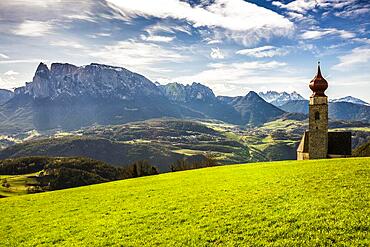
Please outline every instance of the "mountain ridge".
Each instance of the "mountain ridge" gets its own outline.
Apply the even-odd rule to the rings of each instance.
[[[231,97],[225,96],[216,96],[212,89],[200,83],[195,82],[185,85],[176,82],[163,85],[151,81],[144,76],[121,67],[95,63],[82,66],[77,66],[67,63],[51,63],[50,70],[46,64],[40,63],[31,82],[27,82],[23,87],[16,88],[13,95],[0,106],[0,133],[28,131],[33,129],[44,130],[60,128],[69,130],[97,124],[106,125],[124,123],[162,117],[214,119],[238,125],[257,126],[276,118],[281,117],[288,112],[297,112],[308,113],[304,102],[301,110],[289,109],[288,105],[302,103],[304,98],[296,92],[291,93],[271,91],[264,93],[249,92],[246,96]],[[367,120],[367,110],[359,110],[359,104],[353,107],[345,102],[342,109],[335,107],[335,118],[349,120]],[[359,114],[352,114],[347,108],[354,110]],[[355,100],[347,97],[341,100]],[[344,102],[335,102],[331,104],[338,104]]]
[[[370,106],[370,104],[358,98],[351,96],[348,96],[344,97],[336,99],[329,100],[329,102],[333,103],[342,102],[352,103],[361,105],[365,105]]]
[[[357,104],[348,102],[329,102],[329,117],[333,119],[340,120],[361,121],[370,122],[370,106],[366,105]],[[294,113],[299,113],[308,114],[309,108],[309,100],[298,100],[296,101],[292,101],[288,102],[280,107],[282,109],[287,112]]]
[[[72,64],[64,63],[52,63],[50,69],[43,63],[39,63],[32,81],[21,87],[15,89],[14,97],[0,107],[0,132],[6,131],[8,127],[18,132],[22,128],[27,130],[36,129],[44,130],[56,128],[67,129],[74,129],[95,124],[120,124],[129,122],[162,117],[216,119],[235,124],[262,124],[264,120],[277,116],[275,111],[271,117],[269,112],[264,113],[267,117],[251,121],[241,112],[239,107],[225,103],[217,98],[209,87],[195,82],[190,85],[184,85],[177,83],[172,83],[165,85],[158,85],[141,75],[120,67],[94,63],[78,67]],[[262,99],[257,102],[264,105],[269,104]],[[27,122],[22,118],[26,116]],[[259,108],[255,106],[254,111]]]
[[[270,91],[265,92],[267,93],[261,92],[260,92],[257,94],[267,102],[272,104],[278,107],[290,101],[299,100],[305,100],[304,97],[303,97],[295,91],[294,91],[291,93],[284,92]]]

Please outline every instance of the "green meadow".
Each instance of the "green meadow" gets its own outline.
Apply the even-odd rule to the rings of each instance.
[[[58,191],[12,197],[0,199],[0,246],[6,246],[153,246],[157,245],[174,246],[208,246],[212,245],[229,246],[370,246],[370,158],[354,158],[311,161],[289,161],[216,167],[150,176]]]

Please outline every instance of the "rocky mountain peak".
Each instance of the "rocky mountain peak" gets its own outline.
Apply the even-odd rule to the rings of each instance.
[[[73,73],[78,69],[78,67],[74,65],[66,63],[55,63],[51,64],[51,75],[55,77],[64,76],[68,74],[72,74]]]
[[[209,101],[213,101],[215,98],[215,96],[213,92],[210,88],[206,86],[201,84],[202,83],[193,82],[191,86],[187,87],[189,88],[189,96],[190,100]]]
[[[252,91],[251,91],[242,99],[245,100],[252,102],[259,102],[264,101],[256,92]]]
[[[49,67],[48,69],[47,65],[41,62],[38,66],[35,73],[35,77],[37,77],[37,76],[41,78],[49,78],[50,74]]]
[[[51,96],[50,95],[50,71],[47,66],[47,65],[41,62],[38,66],[36,70],[35,74],[33,78],[32,85],[31,93],[36,97],[42,98]]]
[[[89,65],[79,67],[68,63],[52,63],[50,71],[45,63],[40,63],[36,71],[32,82],[16,90],[17,94],[28,94],[36,98],[49,98],[53,99],[62,95],[70,97],[79,96],[88,96],[109,98],[110,97],[117,97],[123,99],[135,97],[139,95],[143,96],[152,95],[161,95],[160,91],[155,84],[143,76],[132,72],[123,68],[100,64],[93,63]]]
[[[192,102],[196,101],[209,102],[216,100],[216,98],[212,90],[208,87],[200,83],[194,82],[190,85],[185,85],[175,82],[174,83],[170,83],[165,85],[161,85],[160,87],[163,93],[170,99],[174,101],[185,102]]]

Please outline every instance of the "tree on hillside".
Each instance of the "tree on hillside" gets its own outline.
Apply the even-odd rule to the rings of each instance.
[[[172,172],[179,171],[194,169],[209,167],[217,166],[220,165],[216,159],[215,156],[209,153],[205,154],[207,155],[202,155],[202,159],[199,161],[190,161],[185,158],[180,159],[175,162],[172,165],[171,163],[170,169]]]

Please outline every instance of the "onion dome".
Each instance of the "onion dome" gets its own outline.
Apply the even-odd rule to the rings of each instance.
[[[328,88],[328,84],[326,80],[323,77],[321,73],[320,64],[320,62],[318,62],[318,69],[317,74],[311,81],[309,85],[310,89],[313,91],[313,95],[311,96],[326,96],[324,92]]]

